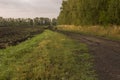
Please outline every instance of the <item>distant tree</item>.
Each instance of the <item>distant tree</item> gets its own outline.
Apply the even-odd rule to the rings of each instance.
[[[57,24],[57,19],[53,18],[51,23],[52,23],[53,26],[56,26]]]
[[[22,27],[26,26],[30,26],[28,27],[33,26],[46,26],[52,24],[51,21],[51,19],[47,18],[39,17],[41,18],[37,17],[33,19],[29,18],[23,19],[25,18],[15,18],[17,19],[11,18],[4,18],[0,17],[0,27],[5,27],[3,26],[7,27],[7,26],[9,27],[16,26],[14,27],[18,26],[19,27],[24,26]]]

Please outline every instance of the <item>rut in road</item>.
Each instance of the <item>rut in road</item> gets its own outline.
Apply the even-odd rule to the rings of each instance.
[[[117,42],[109,40],[96,37],[83,35],[75,33],[65,32],[60,32],[62,33],[73,39],[81,42],[87,44],[91,54],[94,56],[95,63],[95,67],[94,65],[96,71],[98,75],[99,80],[120,80],[120,42]]]

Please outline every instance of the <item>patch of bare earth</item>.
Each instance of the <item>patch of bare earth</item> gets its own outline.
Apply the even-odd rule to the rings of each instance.
[[[43,28],[39,27],[24,27],[20,26],[22,27],[0,27],[0,49],[4,49],[10,46],[13,46],[18,44],[26,40],[31,38],[36,35],[41,33],[45,30]]]
[[[99,80],[120,80],[120,42],[109,40],[101,38],[90,36],[83,35],[75,33],[65,32],[61,32],[63,33],[70,37],[71,38],[75,40],[79,41],[88,45],[90,52],[94,57],[95,62],[95,66],[94,66],[96,71],[98,75]]]

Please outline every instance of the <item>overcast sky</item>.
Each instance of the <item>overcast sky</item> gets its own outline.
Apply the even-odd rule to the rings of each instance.
[[[0,0],[0,16],[5,17],[11,17],[20,18],[18,17],[23,18],[24,18],[31,17],[29,18],[40,17],[47,17],[51,18],[56,17],[59,15],[60,8],[62,0]]]

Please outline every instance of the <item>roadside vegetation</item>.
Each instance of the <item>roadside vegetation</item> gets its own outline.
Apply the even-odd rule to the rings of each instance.
[[[58,17],[58,24],[61,25],[66,25],[64,26],[59,26],[58,29],[62,30],[75,32],[87,34],[91,35],[95,35],[104,37],[117,40],[120,40],[120,9],[120,0],[115,1],[111,0],[64,0],[61,7],[61,11],[59,16]]]
[[[93,69],[93,60],[91,55],[89,53],[88,55],[88,50],[86,45],[72,40],[65,36],[61,34],[47,30],[46,31],[39,35],[37,35],[34,37],[16,46],[13,46],[6,49],[0,50],[0,80],[97,80],[96,77],[96,75]]]
[[[91,35],[96,36],[100,36],[106,38],[108,38],[114,40],[120,40],[120,27],[116,26],[109,27],[97,26],[86,26],[80,27],[82,26],[67,25],[61,25],[56,27],[58,28],[56,29],[64,31],[74,32],[82,34]]]

